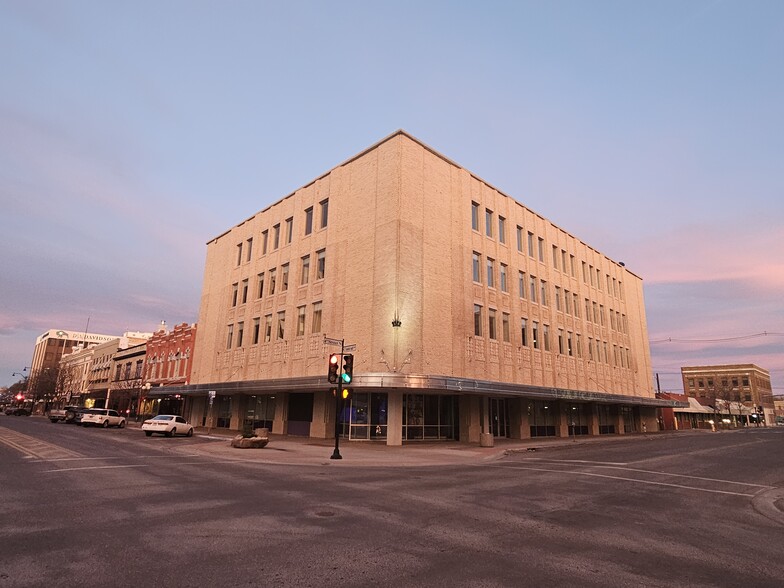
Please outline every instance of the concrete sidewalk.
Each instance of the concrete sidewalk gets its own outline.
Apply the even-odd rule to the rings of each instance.
[[[668,437],[670,432],[577,438],[538,438],[521,440],[497,439],[494,447],[482,447],[454,442],[415,442],[399,446],[388,446],[383,443],[340,440],[339,452],[342,459],[331,459],[334,449],[334,440],[322,440],[298,437],[271,435],[269,444],[263,449],[241,449],[230,447],[230,440],[235,436],[197,430],[197,436],[207,442],[184,445],[178,451],[226,460],[285,465],[311,465],[345,467],[356,466],[403,467],[460,465],[493,461],[515,452],[530,452],[583,446],[587,444],[604,443],[625,440],[637,440],[642,441]]]

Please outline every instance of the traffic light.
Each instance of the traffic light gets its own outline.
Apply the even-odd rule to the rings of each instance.
[[[15,398],[16,398],[17,401],[20,401],[24,400],[24,395],[20,393],[18,393]]]
[[[353,376],[353,362],[354,358],[352,354],[347,354],[343,356],[344,363],[343,368],[343,372],[341,377],[344,384],[348,384],[352,382]]]
[[[338,382],[338,374],[340,358],[340,354],[331,354],[329,360],[328,382],[333,384]]]
[[[345,400],[349,398],[351,391],[349,388],[345,388],[343,389],[342,390],[342,398]]]

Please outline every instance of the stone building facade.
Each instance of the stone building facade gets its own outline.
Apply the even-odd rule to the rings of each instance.
[[[487,443],[498,437],[621,433],[656,427],[656,408],[669,403],[654,396],[641,278],[619,264],[403,131],[399,131],[209,241],[191,383],[178,391],[188,398],[190,419],[211,426],[240,428],[243,423],[268,424],[274,432],[325,438],[334,436],[336,411],[341,434],[353,439],[381,440],[392,445],[419,439],[449,439]],[[331,338],[354,346],[354,376],[348,401],[337,408],[326,377],[328,355],[341,349],[328,343]]]

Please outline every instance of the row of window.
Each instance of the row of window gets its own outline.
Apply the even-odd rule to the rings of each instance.
[[[276,250],[282,245],[292,244],[294,232],[294,217],[288,217],[283,224],[279,223],[272,226],[270,240],[270,230],[266,229],[261,232],[261,255],[266,255],[271,244],[271,250]],[[253,250],[253,238],[251,237],[237,244],[236,266],[240,266],[243,262],[251,262]],[[304,219],[304,236],[310,235],[314,229],[314,207],[310,206],[303,211]],[[318,229],[323,229],[327,227],[328,219],[328,198],[318,203],[318,218],[319,224]]]
[[[287,261],[278,268],[273,268],[265,272],[258,273],[256,277],[255,290],[255,299],[260,299],[265,296],[271,296],[288,290],[289,284],[290,265]],[[231,308],[247,303],[250,295],[250,279],[246,279],[232,284],[231,299]],[[305,255],[300,259],[299,276],[299,285],[303,286],[309,283],[311,275],[311,255]],[[316,252],[315,275],[315,280],[323,280],[325,275],[326,261],[326,251],[323,249]]]
[[[537,279],[535,275],[528,275],[523,271],[518,271],[518,294],[521,299],[527,298],[532,302],[547,306],[549,289],[546,281]],[[554,290],[554,304],[557,311],[580,318],[579,295],[555,285]],[[585,319],[603,327],[608,323],[604,306],[585,297]],[[628,323],[625,314],[609,308],[609,325],[612,330],[628,334]],[[503,263],[498,263],[498,289],[502,292],[509,293],[509,267]],[[487,286],[491,288],[496,288],[496,261],[487,256],[485,265],[486,271],[485,275]],[[481,255],[477,252],[473,252],[472,265],[472,278],[475,283],[482,284]]]
[[[278,311],[273,322],[273,314],[268,314],[263,317],[253,318],[250,327],[251,331],[249,342],[246,342],[245,331],[245,321],[228,324],[226,349],[239,348],[248,343],[252,345],[285,339],[286,329],[286,310]],[[319,300],[311,305],[311,334],[320,333],[322,318],[322,304]],[[295,330],[295,337],[305,336],[306,326],[306,305],[297,307]]]
[[[527,246],[527,254],[532,258],[545,263],[545,240],[530,231],[526,231],[521,225],[516,226],[517,250],[524,254]],[[485,208],[485,233],[488,238],[496,238],[502,244],[507,244],[506,227],[506,220],[502,215],[495,216],[492,210]],[[576,278],[576,257],[556,245],[552,245],[552,267],[557,270]],[[601,270],[583,261],[582,266],[583,279],[585,283],[602,290]],[[624,299],[623,283],[609,274],[605,274],[606,289],[609,294],[620,299]],[[480,204],[472,202],[471,220],[472,224],[472,230],[480,232]]]
[[[736,390],[739,386],[739,378],[732,378],[732,388]],[[742,386],[747,388],[750,386],[748,377],[742,377]],[[729,387],[729,381],[726,379],[721,379],[721,388],[725,389]],[[701,389],[705,388],[705,381],[701,378],[697,380],[697,386]],[[689,378],[688,380],[689,388],[694,389],[695,385],[695,378]],[[707,378],[707,387],[711,389],[714,387],[714,382],[712,378]]]
[[[611,347],[609,343],[598,338],[588,337],[587,342],[588,359],[625,368],[631,367],[630,349],[616,344]],[[520,319],[520,342],[521,346],[548,351],[552,351],[551,346],[550,325],[534,321],[530,321],[524,317]],[[492,340],[500,339],[504,342],[511,343],[510,320],[510,313],[500,312],[500,333],[498,322],[498,312],[490,307],[486,311],[487,317],[487,337]],[[557,354],[580,358],[583,358],[583,343],[581,334],[559,328],[557,332]],[[484,337],[485,309],[480,305],[474,304],[474,335],[478,337]]]

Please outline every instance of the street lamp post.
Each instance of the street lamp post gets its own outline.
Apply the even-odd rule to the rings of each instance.
[[[148,395],[152,385],[148,382],[141,386],[139,394],[140,395],[137,404],[136,417],[136,421],[139,422],[139,414],[141,407],[142,399]],[[144,390],[145,395],[143,398],[141,395],[141,390]]]

